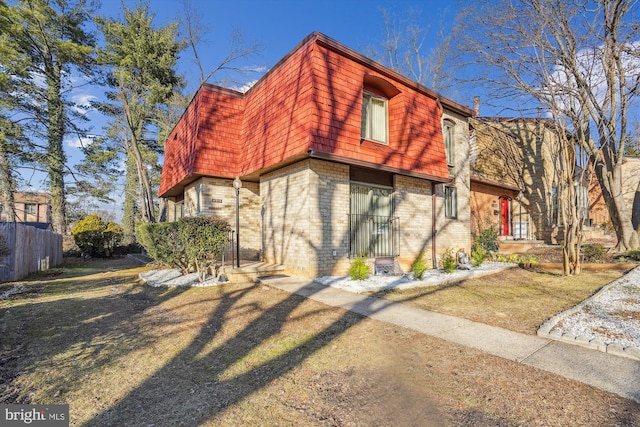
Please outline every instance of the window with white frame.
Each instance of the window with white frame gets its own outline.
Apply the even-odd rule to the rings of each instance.
[[[453,174],[453,169],[455,165],[454,144],[454,123],[448,121],[444,121],[443,126],[443,134],[445,150],[446,157],[449,168],[449,172]]]
[[[457,192],[455,187],[444,186],[444,191],[445,215],[445,217],[454,219],[457,218]]]
[[[35,215],[36,211],[36,205],[34,204],[25,204],[25,210],[26,214]]]
[[[376,95],[370,92],[364,91],[363,98],[361,133],[362,138],[385,144],[388,144],[387,119],[387,99]]]

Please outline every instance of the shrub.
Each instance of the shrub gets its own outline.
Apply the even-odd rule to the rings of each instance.
[[[207,217],[190,217],[181,219],[177,222],[161,223],[140,223],[136,225],[136,238],[152,258],[169,266],[180,268],[184,274],[188,273],[191,266],[195,266],[199,281],[204,281],[208,269],[214,265],[228,241],[229,224],[222,219]]]
[[[497,226],[489,221],[487,221],[484,223],[479,225],[478,230],[472,235],[473,241],[473,246],[479,246],[486,252],[496,252],[498,249],[498,240],[499,234]]]
[[[348,273],[352,280],[366,280],[371,272],[370,267],[367,265],[365,256],[359,255],[354,261],[350,267]]]
[[[105,224],[101,217],[96,214],[91,214],[81,219],[73,229],[74,240],[79,249],[85,254],[95,257],[110,257],[121,240],[123,235],[122,229],[119,225],[112,222]]]
[[[424,250],[422,250],[419,254],[417,258],[412,265],[412,271],[414,278],[419,279],[421,279],[423,274],[427,269],[426,262],[425,264],[424,257]]]
[[[594,243],[592,244],[586,244],[582,246],[582,252],[585,261],[592,262],[602,262],[604,258],[605,250],[604,246],[599,243]]]
[[[214,265],[218,257],[222,252],[228,241],[228,233],[230,228],[227,222],[221,219],[206,217],[186,217],[179,220],[178,225],[181,241],[188,259],[193,262],[198,273],[198,278],[200,282],[204,281],[207,270]]]
[[[486,259],[487,257],[487,253],[481,245],[474,245],[474,246],[471,253],[471,259],[472,265],[473,267],[477,267],[481,265]]]
[[[628,250],[630,251],[626,251],[622,256],[624,258],[630,260],[636,261],[640,261],[640,250]]]
[[[441,265],[445,273],[449,273],[453,272],[456,268],[457,264],[454,256],[451,252],[451,250],[446,250],[441,256]]]
[[[157,261],[172,267],[180,268],[183,274],[189,273],[189,262],[186,254],[185,249],[180,240],[180,234],[177,222],[168,222],[166,223],[138,223],[136,226],[136,238],[149,255]]]

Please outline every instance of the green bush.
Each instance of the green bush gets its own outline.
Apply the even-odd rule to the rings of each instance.
[[[169,266],[180,268],[184,274],[188,273],[192,265],[198,273],[198,280],[204,281],[208,269],[212,267],[228,242],[228,233],[230,229],[228,223],[222,219],[207,217],[190,217],[181,219],[177,222],[136,224],[136,237],[138,241],[152,258]]]
[[[481,265],[486,259],[487,257],[487,253],[481,245],[474,245],[474,246],[471,253],[471,262],[473,267],[477,267]]]
[[[441,259],[440,262],[443,269],[445,273],[450,273],[454,271],[456,269],[457,265],[455,257],[451,252],[451,250],[447,250],[441,255]]]
[[[228,241],[228,233],[230,228],[227,222],[221,219],[206,217],[185,217],[178,221],[179,226],[180,240],[184,247],[188,259],[193,262],[198,273],[198,277],[200,281],[204,281],[207,270],[215,264],[218,257],[222,252]]]
[[[167,222],[165,223],[138,223],[136,226],[136,238],[141,245],[147,251],[148,255],[157,261],[172,267],[180,268],[183,274],[187,274],[189,270],[189,261],[184,247],[181,243],[178,222]]]
[[[371,272],[370,268],[366,262],[366,258],[362,255],[356,258],[350,267],[348,273],[352,280],[366,280]]]
[[[498,243],[499,231],[497,226],[489,221],[487,221],[484,223],[479,225],[478,230],[473,233],[472,237],[474,246],[480,246],[486,253],[494,252],[498,251]]]
[[[91,214],[80,220],[73,230],[74,241],[80,250],[85,254],[95,257],[109,257],[113,255],[115,249],[122,239],[123,233],[122,229],[119,225],[112,222],[106,224],[98,214]]]
[[[605,249],[603,244],[597,243],[591,244],[586,244],[582,246],[581,250],[585,261],[590,262],[602,262],[604,259]]]
[[[640,250],[630,250],[625,252],[621,257],[627,260],[640,261]]]
[[[422,277],[423,273],[427,270],[427,266],[424,260],[424,250],[422,250],[412,265],[412,269],[413,277],[420,280]]]
[[[495,254],[492,258],[494,261],[507,263],[522,264],[528,265],[530,266],[538,263],[538,260],[536,256],[532,254],[525,255],[515,254],[503,255],[505,254]]]

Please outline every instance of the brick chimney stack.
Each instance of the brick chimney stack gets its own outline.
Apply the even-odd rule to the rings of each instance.
[[[480,113],[480,96],[474,96],[473,99],[473,105],[474,117],[478,117]]]

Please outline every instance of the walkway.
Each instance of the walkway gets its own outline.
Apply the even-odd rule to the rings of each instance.
[[[515,332],[447,315],[432,312],[397,303],[329,287],[303,278],[280,276],[260,278],[263,284],[297,294],[322,303],[354,312],[364,316],[410,329],[457,344],[477,349],[493,355],[528,365],[572,379],[624,397],[640,403],[640,361],[613,355],[561,342]]]

